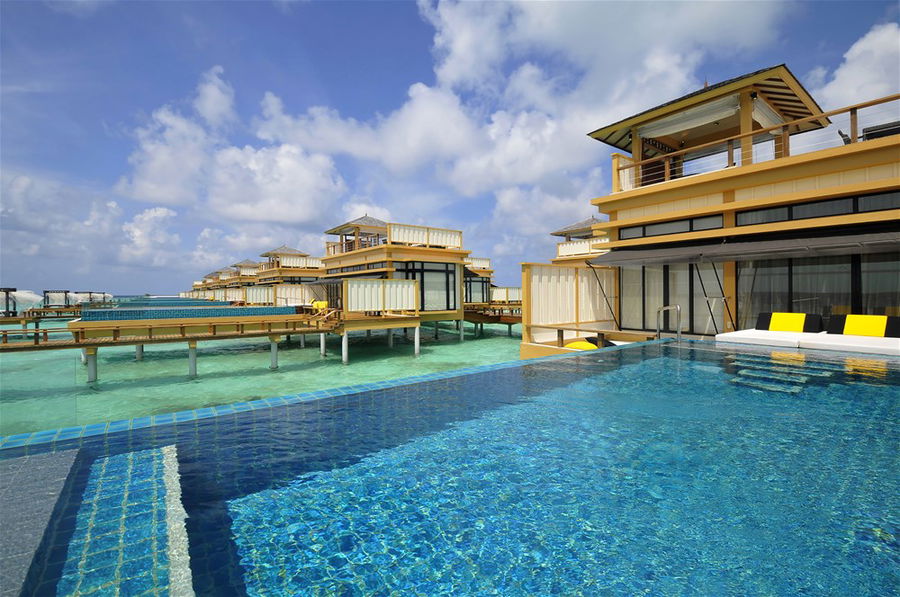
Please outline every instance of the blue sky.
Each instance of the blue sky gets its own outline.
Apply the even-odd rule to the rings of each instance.
[[[589,200],[610,190],[609,149],[585,136],[590,130],[711,83],[784,61],[825,107],[833,108],[899,91],[900,35],[896,2],[505,3],[399,2],[81,2],[1,2],[0,7],[0,285],[39,290],[46,288],[164,293],[186,289],[203,274],[284,243],[320,255],[326,228],[365,213],[393,221],[459,228],[474,256],[493,257],[499,284],[518,285],[521,261],[546,261],[556,253],[550,231],[593,214]]]

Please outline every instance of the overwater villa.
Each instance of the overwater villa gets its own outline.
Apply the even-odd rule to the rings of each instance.
[[[262,253],[260,256],[268,259],[260,264],[257,275],[259,284],[267,285],[278,284],[296,284],[316,281],[324,272],[321,259],[313,257],[297,249],[283,245],[275,249]]]
[[[900,125],[897,94],[825,113],[784,64],[712,85],[590,132],[591,137],[626,153],[613,153],[611,194],[591,201],[608,220],[591,223],[592,236],[579,240],[594,250],[610,250],[587,261],[608,270],[584,272],[558,254],[552,265],[523,265],[524,323],[522,353],[524,357],[563,351],[562,340],[586,335],[588,330],[657,332],[657,317],[661,331],[690,333],[705,337],[754,327],[760,314],[790,312],[820,316],[824,330],[836,316],[858,315],[898,316],[900,309]],[[900,340],[887,340],[884,345],[900,354]],[[883,331],[888,319],[878,319]]]
[[[564,227],[551,233],[552,236],[563,238],[563,242],[558,242],[556,256],[551,263],[569,265],[575,265],[607,251],[602,243],[608,242],[608,237],[601,235],[595,235],[593,227],[604,221],[592,215],[591,217]]]

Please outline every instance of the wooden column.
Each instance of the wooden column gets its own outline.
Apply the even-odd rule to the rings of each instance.
[[[632,141],[632,158],[635,163],[642,160],[642,144],[636,127],[631,129]],[[641,186],[641,167],[639,166],[632,167],[634,186],[636,188]]]
[[[752,100],[750,96],[751,92],[750,90],[741,91],[739,109],[740,127],[740,134],[750,133],[753,129],[752,112]],[[747,165],[753,163],[752,147],[752,137],[748,136],[740,138],[741,160],[741,166]]]
[[[732,317],[735,317],[736,311],[736,300],[737,286],[736,263],[733,261],[723,262],[723,286],[725,298],[727,304],[723,314],[725,331],[735,331],[729,316],[729,309]]]

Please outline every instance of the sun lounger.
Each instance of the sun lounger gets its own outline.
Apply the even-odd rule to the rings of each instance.
[[[814,314],[792,313],[760,313],[755,328],[725,333],[717,334],[715,338],[717,342],[726,342],[772,346],[798,348],[801,340],[812,339],[822,334],[822,324],[821,317]]]
[[[827,333],[814,338],[801,340],[799,347],[803,348],[892,355],[900,356],[900,317],[880,315],[833,315],[829,321]]]

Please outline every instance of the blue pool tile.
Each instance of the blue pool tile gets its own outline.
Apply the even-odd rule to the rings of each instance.
[[[130,420],[123,420],[119,421],[115,421],[110,423],[108,428],[108,432],[111,433],[115,432],[129,429],[131,424]]]
[[[152,425],[152,418],[148,416],[146,417],[142,417],[131,420],[131,428],[136,429],[148,427]]]

